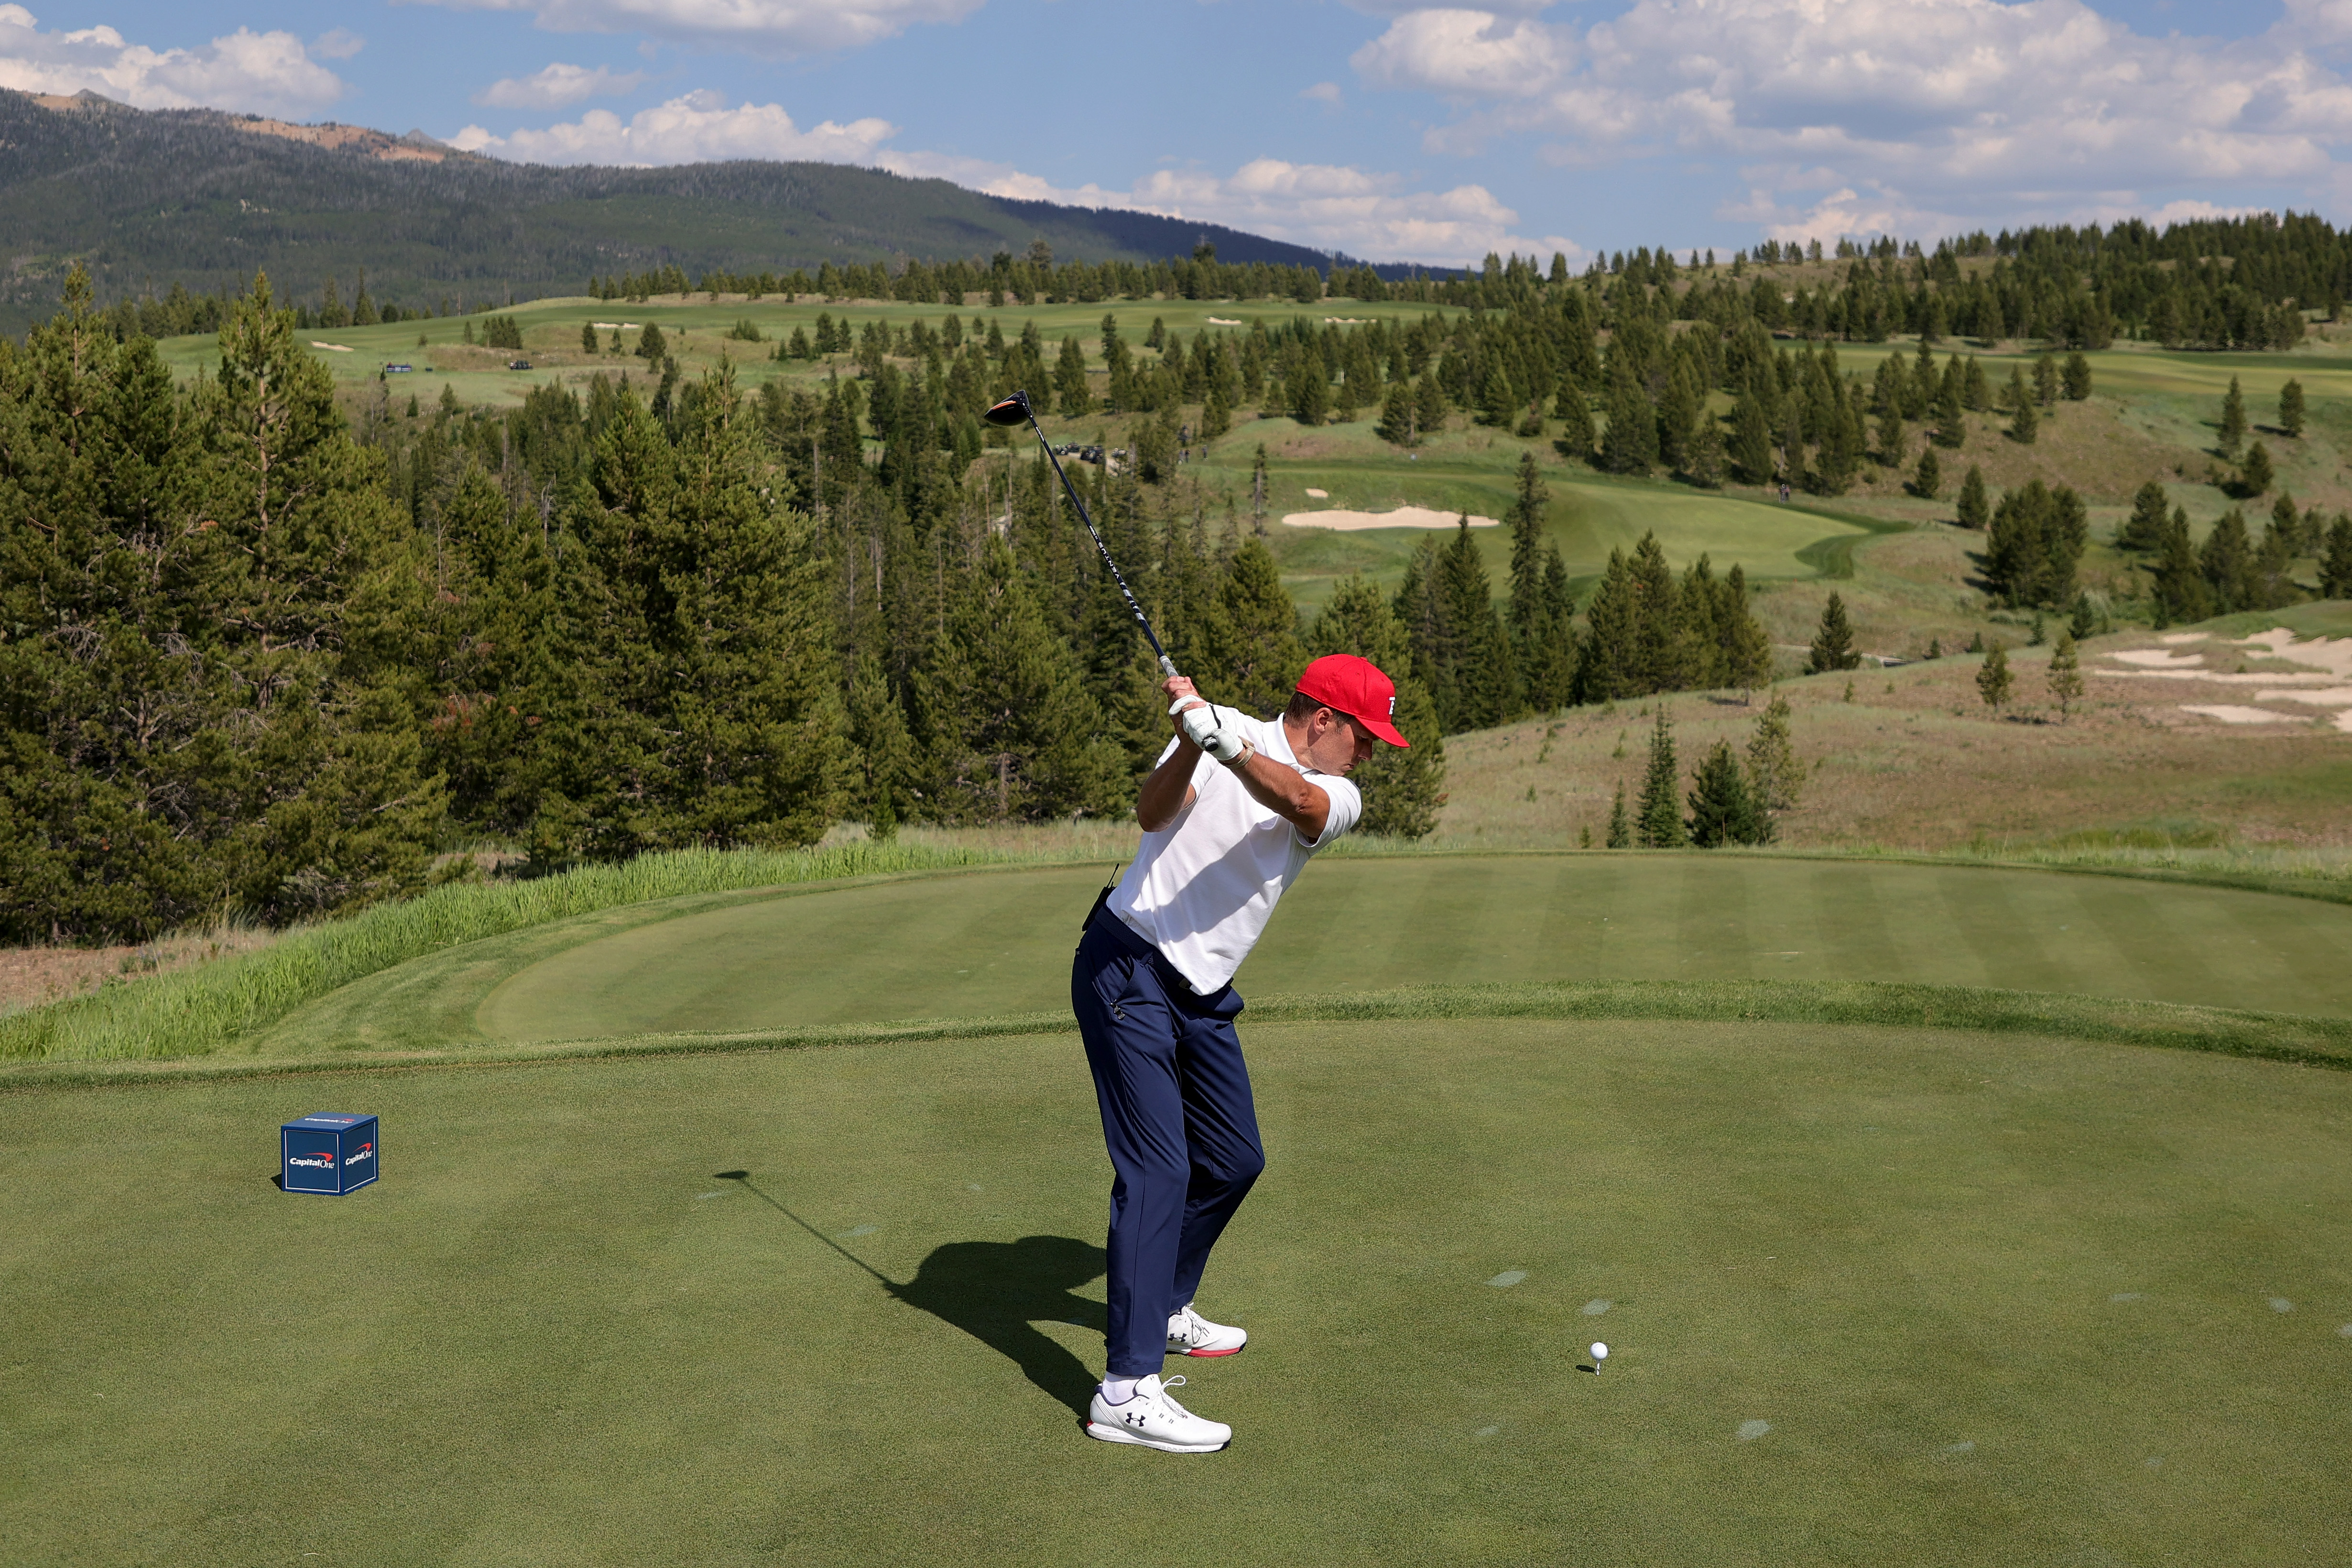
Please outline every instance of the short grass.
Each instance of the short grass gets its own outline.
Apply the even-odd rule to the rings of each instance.
[[[1237,1427],[1231,1452],[1181,1458],[1087,1442],[1076,1415],[1099,1366],[1103,1166],[1089,1083],[1066,1033],[679,1058],[0,1096],[1,1282],[11,1306],[0,1522],[12,1560],[62,1564],[340,1561],[519,1564],[1098,1563],[1114,1521],[1123,1560],[1148,1563],[2300,1562],[2329,1557],[2343,1541],[2341,1390],[2352,1343],[2352,1076],[2020,1034],[1842,1026],[1439,1019],[1255,1025],[1247,1030],[1271,1169],[1216,1257],[1202,1305],[1253,1331],[1246,1355],[1184,1367],[1192,1405]],[[346,1200],[281,1195],[270,1184],[278,1121],[331,1108],[381,1114],[383,1179]],[[1600,1376],[1579,1369],[1593,1339],[1613,1350]]]

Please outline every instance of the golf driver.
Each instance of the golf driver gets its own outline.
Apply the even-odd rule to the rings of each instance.
[[[1018,390],[992,406],[982,416],[988,424],[1002,427],[1016,426],[1025,422],[1034,431],[1060,481],[1101,554],[1129,607],[1157,658],[1163,675],[1173,678],[1178,673],[1171,658],[1165,653],[1145,613],[1125,582],[1106,544],[1037,423],[1026,392]]]

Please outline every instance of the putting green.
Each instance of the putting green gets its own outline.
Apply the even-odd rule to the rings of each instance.
[[[1319,994],[1416,985],[1593,979],[1895,981],[2078,994],[2333,1016],[2352,1016],[2352,908],[2278,895],[2116,878],[1963,867],[1768,858],[1577,854],[1333,859],[1313,866],[1289,894],[1238,980],[1245,994]],[[1104,868],[1060,868],[926,878],[637,906],[436,953],[331,994],[283,1021],[258,1047],[263,1053],[527,1042],[689,1031],[738,1032],[926,1017],[971,1017],[1066,1008],[1069,952]]]
[[[1098,1367],[1104,1166],[1086,1075],[1071,1036],[0,1097],[0,1287],[9,1303],[0,1531],[13,1563],[567,1564],[1099,1563],[2309,1563],[2342,1554],[2352,1300],[2352,1076],[2209,1056],[1929,1030],[1484,1020],[1263,1026],[1250,1037],[1271,1168],[1213,1265],[1202,1305],[1253,1330],[1248,1354],[1185,1367],[1193,1407],[1237,1426],[1231,1452],[1187,1458],[1088,1443],[1073,1413]],[[383,1182],[340,1201],[274,1192],[275,1123],[331,1107],[382,1113]],[[1612,1344],[1605,1374],[1577,1370],[1591,1339]]]

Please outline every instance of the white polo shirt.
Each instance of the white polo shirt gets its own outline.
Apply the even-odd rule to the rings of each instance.
[[[1114,914],[1160,950],[1199,994],[1211,994],[1227,985],[1261,933],[1276,904],[1315,853],[1350,830],[1361,816],[1361,793],[1348,779],[1298,765],[1279,718],[1261,721],[1224,708],[1224,722],[1238,725],[1259,752],[1302,772],[1326,792],[1330,805],[1323,834],[1308,844],[1286,819],[1251,795],[1233,771],[1203,752],[1190,782],[1196,797],[1165,829],[1144,834],[1139,852],[1107,904]],[[1160,758],[1163,763],[1178,744],[1173,739]]]

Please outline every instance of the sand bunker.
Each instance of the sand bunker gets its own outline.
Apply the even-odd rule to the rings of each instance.
[[[2130,650],[2115,652],[2109,656],[2118,662],[2139,667],[2168,668],[2203,668],[2203,655],[2174,653],[2168,650]]]
[[[1324,489],[1313,488],[1308,488],[1304,492],[1309,499],[1328,499],[1328,492]]]
[[[601,331],[620,330],[634,330],[640,324],[636,323],[597,321],[590,324],[594,328]]]
[[[350,346],[311,340],[308,345],[313,348],[331,352],[350,353],[354,352]]]
[[[2214,704],[2210,705],[2183,705],[2181,711],[2212,718],[2228,724],[2260,724],[2305,721],[2299,716],[2238,705]]]
[[[2340,683],[2352,677],[2352,638],[2314,638],[2299,642],[2289,629],[2274,628],[2221,647],[2257,650],[2278,661],[2306,666],[2305,670],[2242,671],[2209,668],[2204,653],[2175,652],[2171,647],[2115,651],[2105,657],[2126,668],[2096,667],[2092,673],[2108,676],[2263,688],[2253,694],[2257,702],[2292,702],[2335,710],[2333,728],[2352,734],[2352,687]],[[2180,710],[2231,724],[2296,723],[2300,716],[2239,705],[2183,705]],[[2204,634],[2182,633],[2162,638],[2170,645],[2204,640]]]
[[[2274,628],[2241,640],[2238,646],[2264,647],[2275,657],[2327,671],[2337,676],[2352,679],[2352,637],[2332,639],[2319,637],[2299,642],[2286,628]]]
[[[1455,527],[1462,514],[1409,506],[1381,513],[1337,509],[1286,514],[1282,521],[1289,525],[1349,531],[1388,528],[1442,529]],[[1499,527],[1498,519],[1473,515],[1467,520],[1473,528]]]
[[[1206,319],[1209,324],[1227,326],[1239,326],[1243,324],[1239,320],[1217,318],[1213,316]]]

